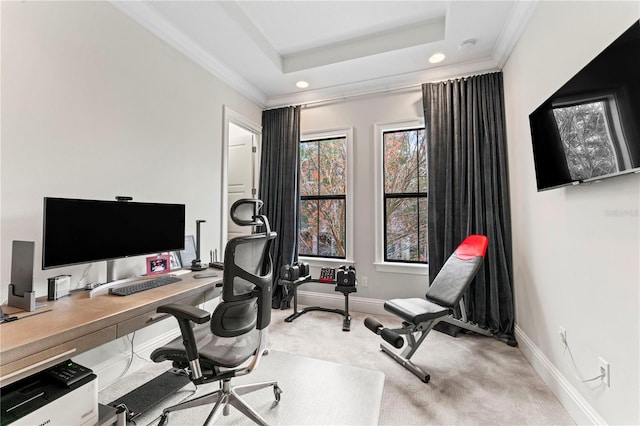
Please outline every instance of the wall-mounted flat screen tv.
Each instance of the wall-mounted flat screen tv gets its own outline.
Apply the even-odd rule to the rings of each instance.
[[[592,182],[614,176],[631,173],[640,173],[640,21],[636,21],[633,25],[574,76],[529,116],[538,191],[587,182]]]
[[[185,242],[185,204],[172,204],[92,200],[44,197],[42,269],[46,269],[69,265],[116,259],[140,255],[182,250]]]

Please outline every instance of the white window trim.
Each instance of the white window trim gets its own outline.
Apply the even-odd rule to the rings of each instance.
[[[374,264],[376,271],[381,272],[413,274],[422,275],[428,275],[428,265],[424,264],[393,262],[384,262],[384,211],[383,207],[384,199],[383,153],[383,132],[403,130],[425,126],[423,118],[414,118],[400,121],[380,123],[374,124],[374,198],[375,204],[374,208],[375,240],[375,260]]]
[[[346,255],[345,259],[341,259],[317,257],[311,257],[299,256],[299,260],[306,262],[313,267],[320,267],[330,265],[354,264],[353,248],[354,244],[354,200],[353,196],[354,180],[353,137],[353,127],[348,127],[327,130],[307,131],[301,133],[300,142],[321,139],[329,139],[335,137],[346,137],[347,153],[346,165],[347,171],[346,193],[345,195],[346,201]]]

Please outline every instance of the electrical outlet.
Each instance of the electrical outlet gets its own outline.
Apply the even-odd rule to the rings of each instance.
[[[610,387],[610,365],[607,361],[600,357],[599,360],[600,368],[600,372],[603,376],[601,380],[604,382],[607,387]]]
[[[360,278],[360,282],[359,284],[363,287],[367,287],[368,285],[368,277],[365,276]]]
[[[567,342],[566,330],[564,327],[560,326],[558,331],[561,343],[566,346]]]

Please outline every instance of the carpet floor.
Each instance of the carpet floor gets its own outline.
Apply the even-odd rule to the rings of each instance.
[[[425,425],[571,425],[575,423],[517,348],[511,347],[497,340],[477,335],[459,334],[456,338],[433,331],[411,359],[432,376],[427,385],[380,350],[381,339],[364,327],[364,320],[369,314],[352,313],[351,332],[342,332],[342,316],[325,312],[310,312],[289,323],[283,321],[292,311],[273,310],[270,335],[272,353],[281,353],[353,367],[384,374],[384,385],[380,402],[367,403],[377,416],[364,420],[354,420],[348,413],[350,401],[361,401],[360,394],[373,392],[375,387],[367,381],[345,389],[333,383],[338,376],[314,373],[314,368],[308,363],[308,374],[296,372],[292,377],[305,378],[324,377],[323,385],[307,386],[303,383],[285,384],[287,375],[281,373],[282,377],[272,377],[267,366],[268,356],[255,372],[243,378],[250,382],[275,378],[281,384],[283,391],[280,410],[287,398],[292,398],[296,405],[304,407],[322,394],[334,393],[345,405],[326,404],[322,414],[305,415],[305,410],[300,411],[300,418],[293,415],[269,417],[270,424],[294,425],[303,424],[336,424]],[[108,403],[167,370],[170,365],[150,363],[99,393],[100,403]],[[189,385],[171,401],[163,401],[156,410],[138,421],[136,425],[155,424],[162,408],[190,396],[194,387]],[[271,390],[256,391],[257,398],[263,398],[255,408],[268,411],[272,399]],[[181,421],[172,414],[170,424],[201,424],[207,414],[194,415]],[[225,424],[253,424],[245,419],[230,416],[219,420]],[[399,322],[396,317],[376,316],[386,326],[397,326]],[[324,411],[332,411],[339,414],[326,419]]]
[[[351,332],[342,332],[342,316],[323,312],[310,312],[289,323],[283,322],[292,310],[278,311],[274,310],[270,330],[272,348],[279,351],[381,371],[386,375],[379,421],[379,425],[571,425],[576,424],[516,346],[511,347],[495,339],[477,335],[460,334],[456,338],[432,330],[412,358],[413,362],[432,376],[427,385],[380,350],[381,338],[364,327],[364,318],[372,315],[388,327],[398,327],[401,321],[397,317],[352,313]]]

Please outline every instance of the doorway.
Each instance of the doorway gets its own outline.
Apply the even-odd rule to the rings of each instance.
[[[239,227],[230,219],[229,212],[230,207],[235,201],[245,198],[256,198],[259,180],[261,137],[262,127],[225,106],[223,111],[224,119],[223,162],[222,213],[221,211],[222,225],[221,241],[222,255],[227,241],[237,236],[249,234],[252,230],[248,227]]]

